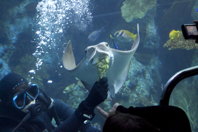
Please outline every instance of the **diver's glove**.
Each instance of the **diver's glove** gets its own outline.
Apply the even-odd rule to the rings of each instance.
[[[84,123],[86,124],[87,121],[92,119],[94,116],[95,115],[94,112],[95,107],[104,101],[107,97],[108,87],[107,78],[103,78],[98,81],[96,82],[95,83],[90,92],[88,96],[85,100],[81,102],[79,106],[76,110],[75,113],[79,120],[80,120]]]
[[[38,114],[44,111],[47,111],[52,108],[54,103],[53,99],[52,99],[48,96],[47,95],[42,89],[39,89],[39,94],[37,98],[35,99],[37,100],[32,101],[27,109],[28,109],[28,111],[32,114],[30,115],[34,117],[38,115],[40,115]]]
[[[37,103],[34,104],[29,107],[28,109],[29,113],[30,111],[31,117],[35,117],[41,113],[41,110],[42,112],[44,108],[45,109],[42,104],[37,102]]]
[[[101,103],[106,99],[108,94],[107,95],[108,89],[108,85],[107,78],[103,78],[98,81],[96,82],[95,83],[90,91],[88,96],[85,100],[85,102],[90,106],[88,107],[92,107],[94,108]]]
[[[51,109],[52,108],[54,104],[54,100],[47,95],[41,88],[40,91],[38,98],[37,98],[39,102],[43,104],[46,108],[47,109]]]

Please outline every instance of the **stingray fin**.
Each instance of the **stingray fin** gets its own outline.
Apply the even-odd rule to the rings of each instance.
[[[73,52],[72,45],[71,41],[69,40],[66,47],[64,51],[63,58],[62,57],[63,61],[63,64],[65,69],[70,70],[72,70],[76,68],[76,64],[75,59]]]
[[[131,49],[136,50],[139,44],[140,40],[139,28],[139,24],[137,24],[137,35],[135,40],[131,48]]]

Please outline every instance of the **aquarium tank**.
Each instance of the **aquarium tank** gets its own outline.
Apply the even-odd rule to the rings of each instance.
[[[99,106],[108,111],[116,101],[126,107],[132,106],[136,107],[141,106],[149,106],[158,105],[167,80],[178,71],[189,67],[198,65],[198,44],[193,40],[185,40],[181,31],[181,25],[193,23],[194,20],[198,20],[198,0],[1,0],[0,3],[0,64],[0,79],[10,72],[14,72],[21,75],[31,82],[35,83],[46,92],[48,96],[62,100],[73,108],[77,108],[80,102],[88,95],[89,91],[83,84],[78,76],[74,76],[70,70],[65,69],[63,62],[63,58],[66,48],[71,42],[76,64],[81,63],[86,55],[86,51],[87,47],[96,45],[102,42],[106,42],[110,48],[119,51],[128,51],[139,36],[140,41],[138,47],[129,59],[128,67],[128,71],[122,85],[116,92],[113,98],[107,100]],[[192,132],[198,132],[198,78],[195,76],[184,80],[178,84],[171,96],[170,104],[182,108],[186,113],[190,121]],[[103,58],[95,59],[93,63],[97,68],[99,78],[106,76],[105,72],[111,69],[110,57],[103,55]],[[96,110],[96,115],[92,122],[93,125],[101,129],[105,120]],[[116,53],[108,51],[109,56],[114,56],[114,60],[116,63]],[[118,65],[114,70],[116,74],[122,66]],[[138,34],[137,25],[139,25],[139,35]]]

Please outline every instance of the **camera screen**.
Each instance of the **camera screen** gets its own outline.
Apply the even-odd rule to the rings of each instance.
[[[196,25],[186,25],[186,29],[187,33],[190,37],[192,35],[195,36],[193,35],[197,36],[198,35],[198,31]]]
[[[186,24],[182,25],[182,32],[185,39],[197,39],[198,37],[198,30],[196,24]]]

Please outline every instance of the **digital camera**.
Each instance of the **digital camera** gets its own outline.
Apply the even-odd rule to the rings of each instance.
[[[195,40],[196,43],[198,43],[198,20],[197,20],[193,22],[195,23],[193,24],[184,24],[181,26],[182,30],[182,31],[184,38],[188,40],[188,39],[192,39]]]

